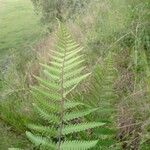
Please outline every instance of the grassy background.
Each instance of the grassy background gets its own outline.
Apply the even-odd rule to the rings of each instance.
[[[9,56],[13,55],[14,49],[15,51],[16,52],[27,53],[28,48],[26,47],[29,47],[33,45],[39,41],[43,34],[40,23],[38,18],[34,12],[34,10],[30,0],[0,0],[0,65],[0,69],[2,69],[2,72],[0,72],[0,75],[4,74],[6,77],[5,67],[8,71],[8,65],[10,65],[9,61],[10,61],[11,57]],[[6,124],[3,123],[0,118],[0,149],[5,150],[6,150],[10,147],[27,147],[28,143],[26,139],[24,134],[22,135],[19,133],[15,133],[12,129],[11,127]],[[19,58],[15,57],[16,61],[26,61],[25,55],[21,59],[20,55]],[[1,92],[5,91],[5,87],[3,89],[0,81],[0,90]],[[0,114],[2,114],[2,110],[0,107]],[[16,79],[16,77],[9,79],[11,80]],[[11,97],[12,98],[8,99],[13,101],[13,97],[11,96]],[[9,89],[6,88],[6,91],[9,92]],[[0,94],[0,99],[3,99],[1,98],[2,94]],[[12,108],[14,104],[12,104]],[[27,52],[22,52],[25,51]]]
[[[13,49],[20,49],[28,44],[30,45],[39,39],[42,33],[40,24],[38,23],[38,19],[36,15],[34,13],[30,0],[0,0],[0,54],[3,58],[4,54],[8,54],[8,50]]]

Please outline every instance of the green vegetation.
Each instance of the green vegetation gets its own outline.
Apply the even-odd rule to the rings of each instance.
[[[44,69],[45,78],[36,77],[39,82],[39,87],[32,87],[32,92],[37,100],[33,105],[38,114],[45,122],[41,125],[29,124],[28,126],[31,130],[35,130],[37,132],[41,133],[41,135],[45,135],[45,137],[34,136],[31,132],[26,132],[27,137],[37,146],[41,149],[45,148],[62,150],[79,149],[88,149],[95,146],[99,140],[89,140],[87,141],[76,138],[78,140],[74,140],[74,138],[68,138],[72,135],[76,133],[81,132],[85,130],[90,130],[96,127],[102,126],[106,123],[100,122],[83,122],[83,117],[99,109],[97,108],[87,108],[82,106],[87,106],[80,102],[75,101],[75,102],[71,101],[69,95],[82,80],[86,78],[89,74],[80,75],[84,67],[81,65],[84,61],[83,56],[78,54],[83,50],[75,41],[73,41],[70,35],[62,25],[60,25],[60,30],[58,34],[58,43],[55,50],[52,54],[51,63],[50,61],[51,67],[46,64],[41,64]],[[79,123],[73,122],[78,118]],[[78,111],[74,108],[78,107]],[[83,108],[81,110],[81,105]],[[79,136],[76,134],[77,138]],[[48,100],[51,99],[51,101]]]
[[[18,0],[0,0],[0,30],[1,28],[0,35],[0,53],[1,55],[9,53],[7,51],[14,48],[21,49],[26,45],[28,45],[28,46],[35,42],[40,38],[42,33],[41,31],[41,27],[38,23],[38,19],[36,15],[34,13],[33,8],[30,1],[28,0],[24,1]]]
[[[150,4],[149,0],[84,0],[56,0],[33,0],[29,1],[19,0],[0,0],[0,25],[1,29],[0,34],[0,52],[2,61],[0,68],[1,72],[0,77],[0,88],[1,92],[0,109],[0,134],[2,135],[0,139],[0,149],[19,148],[26,150],[40,149],[43,150],[48,148],[43,146],[51,141],[55,147],[57,143],[69,145],[66,149],[72,150],[74,146],[84,146],[77,149],[82,149],[99,150],[150,150],[150,55],[150,33],[149,26],[150,12],[149,14]],[[66,86],[74,85],[76,86],[67,93],[67,100],[74,103],[66,106],[71,108],[64,111],[67,112],[60,117],[64,104],[58,106],[56,100],[53,108],[53,99],[57,99],[60,93],[52,89],[63,80],[58,75],[61,71],[61,65],[64,46],[64,42],[72,41],[64,28],[56,35],[58,24],[58,18],[79,44],[84,47],[80,52],[84,55],[86,68],[83,68],[82,73],[73,66],[81,60],[77,55],[73,55],[69,61],[70,66],[69,77]],[[65,130],[67,135],[62,134],[57,136],[56,132],[60,129],[60,123],[68,127],[74,125],[71,130]],[[94,128],[87,126],[89,122],[98,122],[106,124],[101,127]],[[87,143],[85,149],[85,144],[81,143],[76,144],[74,140],[83,141],[93,141],[98,140],[97,143]],[[90,75],[83,80],[82,83],[78,84],[83,75],[90,71]],[[76,128],[80,124],[86,128],[91,128],[84,131],[82,127]],[[69,122],[64,119],[67,114],[71,120]],[[52,73],[54,80],[49,77]],[[50,118],[55,120],[49,123]],[[74,141],[72,144],[66,141]],[[78,78],[75,74],[77,70]],[[79,68],[83,66],[80,63]],[[75,81],[73,77],[77,77]],[[74,132],[79,130],[82,132]]]
[[[38,42],[42,35],[43,30],[40,25],[38,17],[35,14],[33,9],[32,4],[29,0],[24,1],[20,0],[0,0],[0,92],[0,100],[1,98],[0,113],[1,118],[0,125],[0,132],[1,136],[0,143],[0,149],[7,149],[12,146],[16,146],[21,147],[26,145],[27,141],[24,135],[20,134],[25,130],[24,124],[28,119],[29,116],[26,116],[24,112],[19,110],[22,110],[22,105],[25,111],[27,100],[26,94],[25,94],[23,89],[25,88],[24,81],[24,75],[19,74],[22,72],[23,66],[22,64],[28,61],[30,56],[32,55],[30,51],[27,47],[31,47],[34,43]],[[14,133],[17,131],[16,135]],[[21,102],[24,101],[24,104]],[[23,57],[20,55],[24,55]]]
[[[70,19],[75,19],[75,16],[80,14],[84,12],[84,11],[87,6],[87,2],[90,0],[69,0],[71,1],[65,0],[46,0],[31,0],[38,15],[39,14],[40,14],[40,18],[43,25],[45,25],[48,31],[52,32],[53,30],[53,26],[54,26],[56,22],[56,18],[63,22],[68,21]]]

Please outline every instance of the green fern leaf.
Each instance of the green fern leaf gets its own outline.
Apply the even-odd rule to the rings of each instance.
[[[64,121],[68,121],[78,118],[82,117],[89,114],[98,110],[98,108],[94,108],[96,109],[91,109],[84,111],[74,112],[68,113],[64,115]]]
[[[32,87],[32,90],[36,91],[41,94],[54,101],[57,101],[61,99],[60,95],[58,93],[54,92],[48,92],[40,87],[34,87],[36,86]]]
[[[55,56],[54,54],[49,54],[49,55],[53,61],[60,63],[64,62],[63,61],[62,57]]]
[[[81,60],[79,61],[74,63],[68,66],[68,64],[64,69],[65,74],[66,73],[71,70],[75,68],[80,66],[84,61],[85,60]]]
[[[34,76],[39,82],[51,89],[58,90],[59,88],[58,84],[57,84],[54,82],[50,82],[46,80],[39,77]],[[52,77],[56,79],[58,77]]]
[[[66,55],[66,60],[70,59],[76,55],[83,50],[82,46],[81,48],[79,48],[76,50],[72,50],[71,52],[67,52]]]
[[[48,70],[50,72],[58,75],[61,74],[61,70],[56,67],[52,66],[51,67],[46,64],[39,64],[45,68],[45,70]]]
[[[79,46],[80,45],[75,43],[75,42],[73,43],[67,44],[68,51],[71,51],[73,49],[77,49]],[[71,37],[70,36],[70,38],[71,38]],[[67,40],[67,42],[68,42],[68,41]]]
[[[52,150],[56,150],[56,145],[46,138],[38,136],[34,136],[31,132],[26,132],[26,136],[27,136],[29,140],[37,146],[45,146],[51,148]]]
[[[77,77],[75,78],[65,82],[64,84],[64,88],[72,87],[73,86],[77,84],[87,77],[87,76],[91,75],[89,74],[91,73],[83,75],[79,77]]]
[[[53,66],[58,68],[59,69],[63,68],[62,67],[62,63],[57,62],[55,61],[51,61],[50,64],[53,65]]]
[[[80,105],[85,105],[82,103],[76,102],[66,101],[64,104],[64,105],[65,110],[72,108],[73,108]]]
[[[31,92],[35,99],[37,106],[38,106],[42,109],[44,109],[48,112],[55,112],[55,113],[59,111],[59,107],[58,104],[50,102],[44,98],[42,97],[44,96],[39,95],[41,94],[36,93],[33,91],[31,91]]]
[[[53,79],[53,81],[56,81],[59,80],[59,76],[55,74],[52,73],[46,70],[43,71],[44,73],[48,77],[48,79],[52,80]],[[57,87],[58,85],[56,84],[56,82],[52,82],[52,83]],[[51,84],[51,82],[49,84]],[[48,82],[48,81],[47,81]],[[56,84],[56,85],[55,85]]]
[[[64,53],[58,51],[52,50],[49,51],[52,52],[52,55],[49,56],[53,57],[61,58],[64,56]],[[53,55],[54,55],[55,56],[53,56]],[[62,59],[62,60],[63,60],[64,59]]]
[[[40,125],[28,124],[27,127],[40,133],[47,135],[51,136],[49,137],[56,136],[56,132],[57,133],[55,129],[51,127],[52,128],[49,127]]]
[[[80,67],[80,68],[75,70],[71,72],[69,72],[64,75],[64,79],[66,80],[67,79],[75,76],[81,73],[85,68],[86,67]]]
[[[91,148],[95,146],[98,142],[98,140],[94,140],[96,141],[65,141],[65,142],[61,144],[61,148],[59,149],[64,150],[86,150]]]
[[[68,66],[82,59],[80,58],[83,58],[83,55],[79,55],[79,56],[73,58],[66,61],[65,61],[64,65],[67,66]]]
[[[37,111],[41,118],[49,122],[50,123],[58,123],[59,122],[59,118],[54,114],[50,113],[52,114],[49,114],[43,110],[35,104],[33,104],[34,107]]]
[[[63,135],[71,134],[69,133],[71,133],[83,131],[89,129],[90,129],[101,126],[105,125],[105,123],[97,122],[93,122],[89,123],[83,123],[71,125],[65,126],[63,129],[63,133],[62,131]]]

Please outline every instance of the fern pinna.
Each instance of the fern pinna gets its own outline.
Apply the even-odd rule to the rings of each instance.
[[[68,99],[68,94],[84,79],[90,74],[81,74],[85,67],[82,66],[83,61],[84,63],[83,55],[78,54],[82,51],[82,48],[72,39],[70,34],[67,31],[65,27],[61,23],[58,35],[57,33],[58,40],[55,51],[52,51],[50,65],[44,64],[40,64],[44,69],[43,74],[44,72],[44,77],[35,77],[38,81],[40,85],[32,87],[32,93],[35,97],[36,101],[33,105],[39,116],[45,121],[43,125],[28,124],[28,128],[32,130],[32,132],[26,132],[28,139],[41,149],[58,150],[84,150],[89,149],[93,147],[97,144],[98,140],[84,141],[86,140],[69,140],[67,135],[68,135],[89,129],[104,125],[104,123],[100,122],[80,122],[76,120],[85,116],[97,110],[97,108],[94,109],[87,107],[82,103],[78,102],[74,102]],[[84,106],[84,110],[76,109],[76,107],[80,108],[80,106]]]

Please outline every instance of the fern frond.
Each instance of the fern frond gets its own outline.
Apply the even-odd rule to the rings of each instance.
[[[87,77],[88,76],[91,74],[89,73],[90,74],[86,74],[79,77],[77,77],[68,81],[66,81],[65,85],[64,83],[64,88],[68,88],[73,86],[77,84]]]
[[[81,60],[74,63],[69,65],[67,65],[64,69],[65,74],[66,73],[75,68],[77,69],[77,67],[79,67],[84,61],[85,60]]]
[[[41,118],[49,122],[50,123],[58,123],[59,121],[59,117],[58,117],[54,114],[50,113],[52,114],[45,112],[47,111],[42,110],[40,107],[35,104],[33,104],[33,105],[37,112],[40,116]]]
[[[90,129],[101,126],[105,125],[105,123],[97,122],[93,122],[89,123],[82,123],[78,124],[70,125],[65,126],[62,131],[63,135],[66,135],[71,133],[83,131],[89,129]]]
[[[49,137],[56,136],[56,132],[57,133],[55,129],[55,128],[50,127],[46,126],[39,125],[29,124],[27,126],[28,128],[38,132],[39,133],[46,135],[47,135],[51,136]]]
[[[64,53],[58,51],[52,50],[49,51],[53,54],[48,54],[51,56],[49,57],[56,58],[54,57],[60,58],[62,60],[61,62],[64,60],[62,59],[61,58],[64,56]]]
[[[83,53],[82,55],[77,56],[71,59],[66,60],[65,62],[65,66],[69,65],[76,62],[76,61],[83,60],[84,60],[83,56],[84,57]]]
[[[85,68],[86,67],[80,67],[80,68],[75,70],[71,72],[66,73],[64,76],[64,80],[68,79],[69,78],[73,77],[81,73]]]
[[[45,70],[43,71],[46,76],[47,76],[49,80],[53,80],[52,79],[55,81],[59,80],[59,76],[56,74],[54,74],[48,71],[49,70]],[[56,84],[56,88],[58,84],[56,82],[51,82],[54,84],[55,83]]]
[[[64,108],[65,110],[73,108],[80,105],[85,105],[83,103],[77,102],[66,101],[64,104]]]
[[[70,52],[73,48],[74,49],[76,50],[79,46],[80,45],[75,42],[73,43],[69,42],[71,43],[67,44],[68,49]],[[70,37],[69,40],[71,37],[70,35]]]
[[[56,145],[46,138],[38,136],[34,136],[31,132],[27,132],[26,130],[26,135],[30,141],[36,145],[37,146],[45,146],[52,149],[52,150],[56,150]]]
[[[95,140],[91,141],[66,141],[61,144],[61,150],[86,150],[91,148],[95,146],[98,142],[98,140],[93,141]]]
[[[42,66],[46,69],[44,70],[48,70],[48,71],[57,75],[60,75],[61,74],[61,70],[56,67],[52,66],[51,67],[46,64],[41,64],[41,66]]]
[[[95,137],[99,137],[100,141],[102,138],[102,142],[99,142],[99,143],[94,149],[98,150],[102,148],[100,148],[101,145],[103,150],[107,149],[110,145],[115,145],[115,142],[109,143],[109,139],[112,139],[112,141],[116,141],[114,139],[115,132],[110,132],[109,129],[114,128],[113,124],[114,120],[114,112],[115,114],[117,109],[116,109],[115,105],[118,99],[116,91],[116,87],[115,84],[118,78],[118,74],[115,68],[116,62],[114,62],[114,57],[115,57],[113,53],[109,53],[101,62],[96,65],[93,71],[92,75],[90,79],[90,85],[87,89],[88,92],[82,92],[74,96],[74,101],[78,101],[79,100],[84,103],[91,106],[92,107],[100,107],[100,109],[91,117],[86,117],[87,120],[90,121],[94,120],[107,123],[107,127],[99,128],[94,130],[94,135]],[[107,137],[103,143],[103,137],[102,136]],[[109,146],[108,147],[108,142],[109,144]]]
[[[85,111],[81,111],[68,113],[64,115],[64,121],[68,121],[78,118],[85,116],[89,114],[98,110],[98,108],[94,108],[96,109],[90,109]]]
[[[68,97],[74,88],[76,88],[79,83],[90,75],[91,73],[81,74],[85,67],[83,65],[84,60],[83,55],[80,55],[80,52],[84,49],[78,45],[71,37],[71,36],[63,25],[60,26],[60,32],[57,34],[58,40],[55,50],[50,52],[51,61],[47,64],[40,64],[43,69],[43,77],[35,77],[40,84],[36,87],[32,87],[32,93],[36,99],[34,105],[33,105],[38,114],[41,118],[49,123],[49,127],[41,125],[28,124],[28,127],[35,132],[42,135],[44,135],[48,138],[36,136],[29,132],[26,133],[28,138],[36,145],[41,147],[45,146],[49,149],[60,150],[85,150],[94,147],[98,141],[65,141],[66,137],[65,135],[82,131],[90,129],[97,127],[102,126],[106,123],[99,122],[83,123],[73,123],[72,120],[80,118],[85,116],[93,112],[97,111],[97,108],[91,109],[88,105],[88,109],[81,111],[82,110],[76,111],[78,112],[73,111],[76,107],[81,106],[87,107],[87,105],[80,102],[74,102],[69,99],[72,97]],[[50,139],[53,141],[51,143]]]
[[[66,60],[70,59],[76,55],[83,50],[83,47],[81,47],[75,50],[70,51],[72,52],[67,52],[66,55]]]
[[[61,98],[59,94],[55,92],[49,92],[40,87],[32,87],[32,90],[37,92],[50,99],[54,101],[57,101],[61,99],[59,98]],[[44,87],[44,86],[43,85],[43,87]],[[46,88],[45,87],[45,89],[46,89]]]
[[[57,90],[59,90],[59,85],[57,83],[53,82],[51,82],[47,81],[49,80],[43,79],[39,77],[34,76],[40,83],[46,86],[52,90],[52,89]],[[53,75],[50,76],[54,79],[55,79],[58,78]],[[47,73],[47,71],[43,71],[45,72],[46,75]],[[48,74],[49,76],[51,75],[49,74]]]
[[[36,103],[36,105],[40,107],[42,109],[46,110],[46,112],[55,112],[55,113],[59,111],[59,105],[55,103],[50,102],[47,100],[42,97],[44,96],[38,95],[40,94],[33,92],[35,91],[31,91],[31,92],[35,99]]]
[[[50,57],[52,57],[52,60],[59,63],[62,63],[63,61],[62,57],[59,57],[53,54],[53,51],[52,54],[49,54]]]

